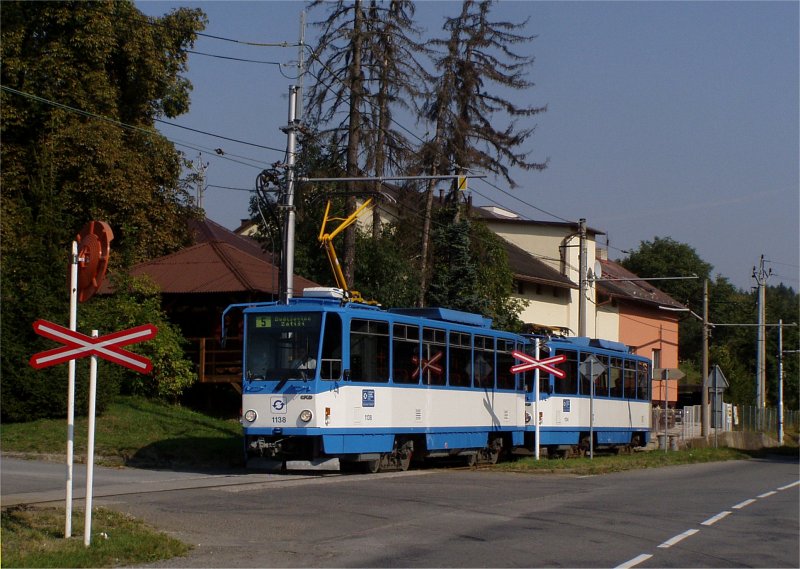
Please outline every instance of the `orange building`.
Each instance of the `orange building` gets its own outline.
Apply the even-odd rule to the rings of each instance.
[[[678,366],[678,322],[688,309],[664,292],[614,262],[604,259],[597,259],[602,276],[597,279],[597,318],[603,321],[606,328],[616,325],[619,341],[633,348],[636,354],[650,358],[654,365],[652,402],[663,406],[665,398],[670,406],[674,407],[678,397],[678,379],[662,379],[666,376],[675,377]]]

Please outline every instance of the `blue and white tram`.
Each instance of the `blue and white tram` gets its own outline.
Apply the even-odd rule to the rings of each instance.
[[[651,363],[649,359],[630,353],[627,346],[618,342],[582,337],[537,337],[549,351],[550,356],[566,355],[566,361],[557,366],[567,374],[563,379],[551,374],[542,374],[540,378],[538,408],[540,447],[546,448],[549,456],[583,455],[592,445],[596,448],[610,447],[623,450],[646,445],[650,437],[651,405]],[[532,379],[526,378],[526,407],[530,416],[535,416],[537,404]],[[531,421],[527,429],[525,446],[530,450],[535,444],[536,423]],[[594,385],[592,390],[591,374],[595,376]],[[528,336],[533,342],[537,336]]]
[[[267,303],[243,306],[244,336],[242,421],[248,465],[281,464],[288,469],[338,469],[343,462],[364,463],[370,471],[408,468],[411,458],[462,456],[468,464],[496,461],[501,450],[524,445],[526,430],[526,392],[522,374],[510,373],[515,362],[512,351],[526,349],[530,342],[520,335],[491,329],[491,320],[474,314],[445,309],[383,309],[336,298],[335,290],[310,292],[285,304]]]

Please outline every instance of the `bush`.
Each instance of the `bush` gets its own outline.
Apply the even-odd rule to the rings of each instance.
[[[95,300],[79,317],[79,329],[97,329],[103,334],[150,323],[158,328],[157,337],[143,343],[131,345],[125,348],[151,359],[153,366],[152,373],[145,375],[115,365],[121,393],[159,398],[174,403],[184,390],[197,380],[193,363],[187,358],[184,348],[188,343],[177,326],[170,323],[161,307],[161,300],[157,286],[147,277],[122,277],[114,280],[115,294]]]

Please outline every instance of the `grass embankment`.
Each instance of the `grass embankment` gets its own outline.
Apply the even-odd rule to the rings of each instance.
[[[4,509],[2,513],[2,567],[111,567],[151,562],[187,554],[189,546],[149,527],[142,522],[124,514],[101,508],[94,508],[92,518],[92,540],[89,547],[84,546],[84,511],[73,511],[73,538],[64,539],[64,508],[33,508],[20,506]]]
[[[136,397],[120,397],[96,420],[95,437],[95,464],[113,466],[125,465],[145,467],[204,468],[224,468],[242,464],[241,427],[237,421],[216,419],[179,406],[173,406]],[[67,427],[65,419],[44,419],[27,423],[3,424],[1,437],[3,453],[46,456],[66,454]],[[85,460],[87,444],[87,418],[75,418],[74,450],[76,462]]]
[[[626,455],[597,455],[593,458],[549,459],[536,460],[528,457],[514,461],[501,463],[495,466],[496,469],[515,472],[571,474],[578,475],[595,475],[630,470],[652,468],[674,465],[745,459],[751,458],[753,453],[727,448],[702,448],[666,452],[657,450]]]

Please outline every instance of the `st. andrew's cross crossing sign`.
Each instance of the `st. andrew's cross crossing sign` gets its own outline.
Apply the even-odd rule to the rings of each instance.
[[[152,369],[152,362],[147,358],[123,349],[121,347],[154,338],[157,334],[157,327],[151,324],[147,324],[95,338],[83,334],[44,320],[37,320],[33,325],[34,331],[39,335],[63,344],[64,346],[36,354],[30,358],[30,365],[36,369],[40,369],[72,360],[94,355],[138,372],[148,374]]]
[[[511,353],[515,358],[524,362],[510,368],[511,373],[521,373],[538,368],[547,373],[551,373],[557,377],[562,379],[567,376],[565,371],[554,366],[566,360],[566,355],[562,354],[539,360],[527,354],[515,350]]]

